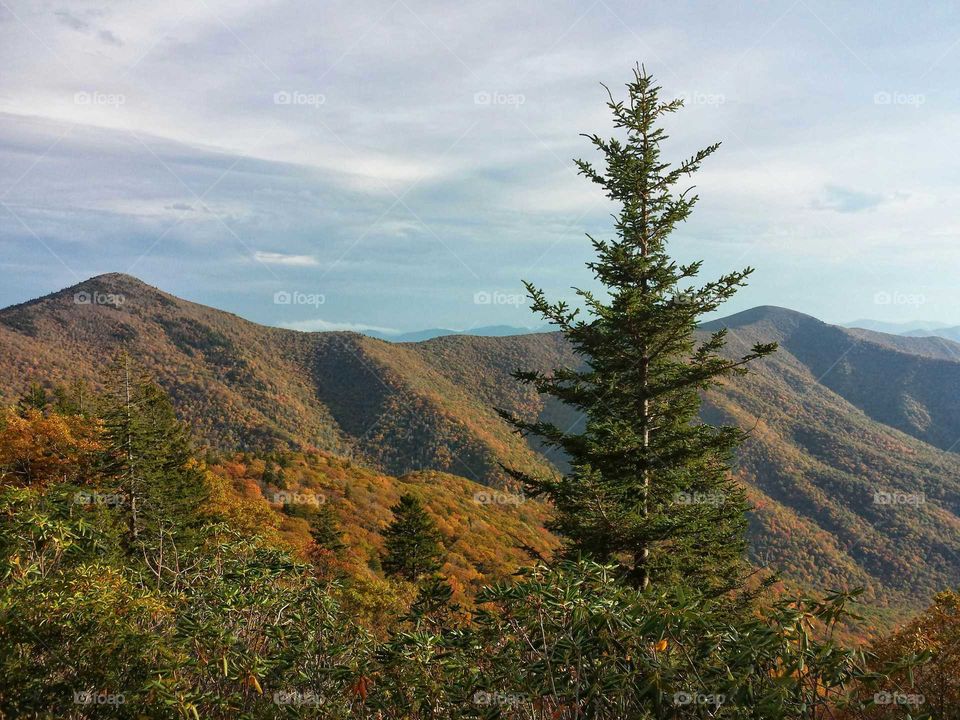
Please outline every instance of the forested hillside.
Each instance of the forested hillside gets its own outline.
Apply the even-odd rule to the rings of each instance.
[[[99,381],[112,353],[123,346],[155,375],[202,440],[221,449],[319,449],[395,475],[430,469],[498,487],[508,484],[499,463],[545,474],[562,465],[564,459],[516,436],[494,411],[499,407],[529,418],[544,417],[574,428],[580,420],[565,408],[549,404],[509,376],[517,368],[575,367],[580,362],[557,333],[497,337],[448,336],[417,343],[392,344],[353,333],[304,333],[260,326],[233,315],[175,298],[125,275],[105,275],[40,299],[0,311],[0,387],[9,403],[32,382]],[[955,346],[942,339],[910,338],[839,328],[782,308],[759,308],[704,327],[730,327],[728,351],[734,356],[761,339],[781,342],[781,352],[757,365],[749,380],[735,380],[708,395],[703,417],[711,421],[731,421],[752,432],[739,455],[738,473],[756,507],[751,523],[751,559],[783,569],[788,579],[839,587],[865,586],[869,600],[897,615],[906,607],[917,607],[960,574],[960,455],[948,450],[960,431],[950,389],[960,378]],[[922,495],[923,504],[882,505],[874,502],[877,491]],[[122,305],[75,303],[76,293],[123,295]]]

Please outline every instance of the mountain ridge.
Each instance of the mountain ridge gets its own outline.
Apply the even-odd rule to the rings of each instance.
[[[575,428],[583,419],[565,407],[548,403],[510,376],[518,368],[544,370],[583,362],[556,332],[495,337],[448,335],[414,343],[392,343],[350,331],[304,332],[260,325],[239,316],[180,299],[128,275],[106,274],[0,311],[0,393],[9,404],[33,381],[58,382],[80,377],[96,382],[115,351],[124,347],[158,378],[203,441],[222,448],[313,448],[358,460],[393,475],[426,470],[450,473],[487,485],[510,487],[501,464],[538,474],[555,472],[564,462],[514,434],[492,408],[503,408],[529,418],[544,417]],[[834,587],[865,586],[869,597],[895,608],[917,608],[937,590],[960,580],[960,456],[951,449],[960,435],[960,412],[948,400],[960,386],[960,345],[837,327],[784,307],[762,306],[702,325],[700,334],[727,327],[730,355],[743,355],[754,342],[779,341],[783,349],[749,374],[705,395],[704,420],[738,424],[750,432],[735,469],[756,507],[751,519],[752,559],[782,567],[788,577]],[[924,506],[891,508],[875,503],[875,493],[924,494]]]

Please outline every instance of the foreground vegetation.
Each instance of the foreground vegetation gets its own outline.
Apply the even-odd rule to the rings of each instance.
[[[534,565],[484,589],[466,603],[452,602],[449,585],[431,574],[416,582],[366,574],[345,558],[341,533],[315,512],[305,521],[312,537],[304,544],[292,534],[268,532],[277,520],[221,474],[191,455],[183,465],[198,478],[202,503],[171,515],[169,532],[161,522],[131,544],[129,512],[105,458],[120,450],[98,417],[49,407],[6,411],[0,443],[4,488],[0,494],[0,709],[5,717],[115,717],[624,718],[740,717],[781,718],[848,717],[921,717],[925,707],[875,701],[929,699],[937,717],[949,718],[958,700],[957,649],[960,632],[959,597],[945,592],[932,610],[870,652],[840,646],[830,632],[849,610],[850,597],[786,598],[738,618],[724,602],[670,586],[642,591],[622,582],[620,570],[585,560]],[[250,520],[263,521],[267,536],[256,535]],[[913,681],[906,667],[920,662]]]

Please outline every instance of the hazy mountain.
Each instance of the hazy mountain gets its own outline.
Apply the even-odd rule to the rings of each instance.
[[[944,327],[926,330],[912,330],[902,334],[914,337],[920,337],[933,335],[953,341],[960,342],[960,325],[953,327]]]
[[[932,334],[936,330],[948,327],[947,323],[931,321],[889,322],[870,319],[861,319],[840,324],[849,328],[857,328],[892,334],[925,333]]]
[[[397,343],[406,342],[417,342],[450,335],[469,335],[499,337],[544,332],[548,328],[532,328],[504,325],[494,325],[492,326],[483,326],[462,331],[439,328],[434,328],[397,334],[384,333],[379,331],[365,330],[363,334],[379,339]]]
[[[518,367],[544,369],[581,362],[557,333],[487,337],[453,334],[415,343],[395,344],[351,332],[305,333],[261,326],[224,312],[178,299],[128,276],[110,274],[0,312],[0,387],[5,402],[12,402],[31,382],[100,377],[115,350],[124,346],[161,380],[183,415],[206,441],[222,447],[310,446],[356,458],[396,475],[428,468],[495,485],[505,482],[500,462],[533,472],[550,473],[563,458],[546,458],[509,430],[492,408],[506,408],[530,417],[544,415],[575,428],[578,420],[567,408],[548,405],[509,376]],[[737,471],[757,506],[752,523],[754,558],[784,569],[787,576],[822,587],[864,585],[871,602],[896,609],[923,603],[937,590],[960,583],[960,457],[953,451],[960,436],[960,345],[938,338],[916,338],[838,327],[783,308],[761,307],[704,325],[703,331],[728,326],[730,352],[740,355],[755,341],[779,341],[783,349],[749,375],[708,396],[704,416],[710,421],[736,422],[753,433],[740,456]]]
[[[863,329],[892,334],[902,335],[910,337],[938,337],[960,343],[960,326],[952,326],[942,323],[921,321],[904,323],[892,323],[864,319],[844,324],[845,327]]]

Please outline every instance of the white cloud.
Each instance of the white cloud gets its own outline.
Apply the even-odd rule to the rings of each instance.
[[[304,321],[281,322],[277,323],[278,327],[305,332],[317,332],[340,331],[362,332],[371,331],[391,335],[396,335],[402,332],[397,329],[350,322],[332,322],[321,319],[302,320]]]
[[[319,264],[316,258],[308,255],[292,255],[276,252],[254,251],[254,259],[264,264],[300,267],[313,267]]]

